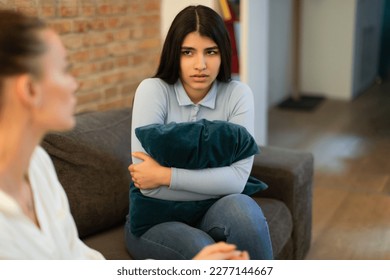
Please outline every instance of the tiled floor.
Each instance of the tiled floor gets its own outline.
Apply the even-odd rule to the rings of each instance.
[[[390,259],[390,82],[379,85],[375,85],[357,98],[351,102],[332,100],[326,100],[312,112],[272,108],[269,113],[269,130],[268,145],[290,148],[313,152],[315,160],[315,168],[313,210],[313,228],[312,245],[306,259]]]

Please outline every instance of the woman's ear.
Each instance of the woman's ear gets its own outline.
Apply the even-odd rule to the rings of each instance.
[[[28,107],[39,107],[41,103],[42,97],[38,88],[31,75],[27,74],[23,74],[16,78],[16,93],[18,97],[23,104]]]

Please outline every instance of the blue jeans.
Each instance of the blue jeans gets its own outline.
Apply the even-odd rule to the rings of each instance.
[[[203,248],[207,245],[220,241],[224,241],[236,245],[239,250],[247,250],[251,259],[272,259],[273,255],[271,242],[267,222],[263,214],[261,209],[255,201],[247,195],[241,194],[233,194],[221,198],[212,205],[196,227],[192,227],[183,223],[177,222],[168,222],[159,224],[152,227],[140,237],[134,236],[130,231],[130,226],[128,221],[125,228],[125,236],[127,248],[131,255],[136,259],[165,259],[180,260],[191,259]]]

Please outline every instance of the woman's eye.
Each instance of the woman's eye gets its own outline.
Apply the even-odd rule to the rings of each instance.
[[[189,50],[182,50],[182,54],[186,56],[188,56],[192,55],[192,52]]]
[[[210,55],[214,55],[218,54],[218,51],[216,50],[211,50],[207,51],[207,54]]]

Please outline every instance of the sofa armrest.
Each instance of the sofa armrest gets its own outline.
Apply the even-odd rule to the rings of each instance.
[[[270,187],[266,190],[255,194],[257,196],[273,198],[284,202],[291,212],[293,219],[293,231],[292,235],[294,246],[294,259],[303,259],[309,249],[311,240],[312,214],[312,191],[314,163],[313,155],[310,153],[296,151],[268,146],[269,147],[260,147],[261,152],[255,157],[251,175],[265,182]]]

